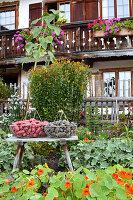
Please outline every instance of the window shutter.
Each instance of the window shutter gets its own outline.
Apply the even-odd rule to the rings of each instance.
[[[31,22],[41,17],[42,15],[42,3],[40,2],[41,3],[30,4],[29,7],[29,26],[31,26]],[[34,25],[36,26],[40,25],[41,21],[40,21],[36,24]]]
[[[98,18],[98,0],[71,0],[71,20],[72,22],[77,21],[92,20]]]

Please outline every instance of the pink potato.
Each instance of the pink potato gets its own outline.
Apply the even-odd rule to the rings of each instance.
[[[19,131],[19,127],[18,126],[14,126],[14,131],[17,132]]]
[[[48,125],[50,123],[47,121],[43,121],[43,125]]]
[[[41,130],[41,128],[39,126],[36,131],[37,135]]]

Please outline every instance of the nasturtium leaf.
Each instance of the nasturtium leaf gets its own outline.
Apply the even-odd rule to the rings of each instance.
[[[103,195],[102,191],[101,186],[96,183],[92,183],[94,184],[91,184],[89,189],[90,191],[91,197],[98,197]]]
[[[58,197],[58,191],[53,187],[49,187],[48,190],[49,195],[50,194],[54,194],[54,197]]]
[[[122,189],[120,188],[119,187],[116,191],[116,197],[121,200],[126,200],[127,198],[126,192]]]
[[[112,189],[113,187],[113,180],[111,176],[107,174],[106,173],[105,180],[105,185],[107,188]]]
[[[29,174],[31,173],[27,170],[23,170],[23,173],[28,174]]]
[[[37,173],[37,171],[38,170],[34,169],[31,171],[31,175],[33,175]]]
[[[114,167],[109,167],[104,171],[109,174],[113,174],[116,170],[116,169],[115,165]]]

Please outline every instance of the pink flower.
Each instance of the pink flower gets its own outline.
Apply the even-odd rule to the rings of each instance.
[[[109,33],[107,32],[105,32],[104,35],[105,36]]]
[[[26,29],[22,30],[25,32],[28,30]]]
[[[24,44],[20,44],[20,47],[24,47]]]
[[[53,42],[54,43],[52,43],[54,47],[55,45],[57,44]]]
[[[55,32],[54,33],[53,31],[52,36],[54,39]]]
[[[64,31],[60,30],[60,35],[64,35]]]
[[[119,33],[116,34],[119,35]]]
[[[111,31],[110,29],[109,33],[113,33],[112,29]]]
[[[20,50],[20,46],[17,46],[17,50]]]
[[[61,44],[61,41],[58,41],[58,44]]]
[[[30,33],[30,31],[27,32]]]
[[[27,40],[25,40],[25,43],[27,43]]]
[[[91,24],[88,24],[88,28],[90,29],[91,28]]]

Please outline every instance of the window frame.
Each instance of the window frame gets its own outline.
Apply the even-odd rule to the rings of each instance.
[[[118,84],[119,76],[119,72],[122,72],[131,71],[131,94],[133,94],[133,68],[128,67],[126,68],[119,68],[105,69],[99,69],[99,70],[101,74],[101,80],[103,80],[103,73],[108,72],[115,72],[115,88],[116,96],[118,96],[118,86],[119,82]]]
[[[49,1],[45,0],[47,1],[43,1],[43,8],[44,12],[47,12],[48,8],[47,5],[50,3],[57,3],[57,10],[59,10],[59,4],[62,3],[68,3],[69,1],[70,5],[70,23],[71,21],[71,1],[67,0],[53,0]]]
[[[129,0],[129,17],[132,17],[133,15],[133,0]],[[117,17],[117,0],[114,0],[114,17],[118,18]],[[100,16],[102,19],[102,0],[100,0]]]
[[[16,1],[12,2],[6,2],[0,3],[0,12],[5,11],[15,10],[15,29],[18,29],[19,19],[19,1]]]

